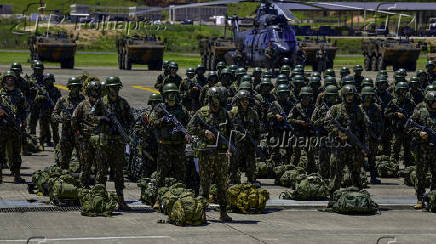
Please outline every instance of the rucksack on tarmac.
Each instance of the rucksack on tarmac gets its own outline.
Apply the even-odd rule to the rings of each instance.
[[[185,185],[181,183],[177,183],[168,188],[168,189],[162,196],[159,200],[161,212],[168,215],[171,211],[174,204],[180,197],[183,194],[188,194],[192,196],[196,196],[192,190],[186,189]]]
[[[294,168],[296,169],[285,171],[283,174],[280,179],[280,185],[282,186],[289,187],[295,189],[295,185],[301,182],[301,180],[302,180],[307,177],[306,173],[303,168],[299,167]]]
[[[168,215],[169,215],[169,222],[179,226],[184,226],[188,225],[197,226],[206,223],[206,209],[207,203],[205,199],[200,196],[195,198],[190,192],[183,192],[180,196],[174,203],[171,210]]]
[[[140,201],[141,201],[146,204],[152,206],[156,201],[158,193],[157,182],[156,184],[156,179],[148,178],[142,178],[137,185],[139,186],[141,190]]]
[[[50,200],[54,205],[71,206],[75,206],[79,205],[78,192],[79,187],[80,189],[80,182],[74,178],[71,174],[64,174],[57,178],[55,178],[52,184],[50,194]]]
[[[327,183],[319,174],[315,173],[309,175],[305,178],[301,180],[301,182],[296,184],[295,189],[291,195],[293,200],[306,201],[311,201],[326,200],[329,195],[329,188]]]
[[[33,192],[33,188],[37,188],[37,195],[40,196],[49,196],[51,189],[51,185],[50,185],[55,178],[59,177],[63,174],[63,170],[60,168],[56,166],[49,166],[51,167],[47,167],[43,170],[39,170],[35,171],[32,175],[32,183],[28,185],[29,189],[29,192]]]
[[[424,195],[423,200],[423,204],[424,202],[427,211],[434,213],[436,213],[436,190],[434,190],[432,191],[428,192]]]
[[[377,161],[377,166],[376,164],[378,175],[383,178],[398,178],[399,176],[399,167],[398,163],[393,162],[390,160],[385,160],[382,158],[383,160],[381,161]]]
[[[349,187],[351,188],[342,189],[335,191],[333,197],[332,202],[333,200],[333,205],[332,210],[337,213],[352,215],[355,214],[373,214],[377,213],[379,208],[377,203],[372,200],[369,193],[365,190],[359,190],[354,187]]]
[[[260,188],[256,188],[256,186],[252,184],[238,184],[234,185],[227,190],[229,207],[233,212],[237,212],[247,214],[258,214],[263,212],[266,206],[266,203],[269,199],[269,193],[266,189]]]
[[[280,180],[281,178],[284,173],[289,170],[294,170],[295,168],[295,166],[291,165],[282,165],[280,166],[274,167],[273,171],[274,171],[275,180],[275,184],[278,185],[282,184],[280,182]]]
[[[106,191],[105,185],[101,184],[97,184],[90,189],[86,189],[82,188],[78,191],[78,196],[80,203],[82,207],[81,214],[84,216],[94,217],[99,216],[111,216],[113,212],[117,206],[118,199],[116,194],[112,192],[111,193]]]

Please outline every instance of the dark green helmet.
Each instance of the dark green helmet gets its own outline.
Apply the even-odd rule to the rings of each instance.
[[[238,90],[251,90],[252,88],[252,84],[249,82],[241,82],[238,88]]]
[[[403,68],[401,68],[397,70],[398,74],[400,74],[404,77],[407,77],[407,71]]]
[[[344,97],[350,94],[356,95],[357,93],[357,91],[354,85],[347,84],[346,86],[345,84],[345,86],[341,88],[341,95]]]
[[[365,87],[363,87],[361,93],[362,96],[369,95],[375,95],[375,91],[373,87],[367,86]]]
[[[39,61],[34,62],[32,68],[32,69],[37,70],[37,69],[39,70],[43,70],[44,68],[44,66],[42,62],[38,60]]]
[[[417,82],[419,84],[420,83],[420,79],[418,77],[414,76],[410,78],[410,82],[411,84],[414,83],[416,84]]]
[[[409,86],[407,82],[398,82],[395,87],[395,92],[396,92],[402,89],[408,90],[409,88]]]
[[[10,70],[11,70],[15,72],[21,73],[22,71],[22,65],[20,63],[16,62],[12,63],[14,64],[11,64]]]
[[[288,85],[284,84],[281,84],[277,87],[276,92],[277,94],[281,93],[285,93],[289,94],[290,93],[290,89],[289,89]]]
[[[195,73],[198,74],[204,74],[206,72],[206,68],[202,65],[201,64],[197,65],[197,66],[195,70]]]
[[[425,90],[426,92],[431,91],[436,91],[436,86],[435,86],[432,84],[431,84],[427,86]]]
[[[292,80],[294,84],[303,84],[305,83],[305,79],[304,76],[300,75],[295,75],[297,76],[294,76]]]
[[[242,76],[246,74],[246,72],[245,68],[238,68],[235,73],[236,76]]]
[[[7,79],[4,78],[9,77],[13,77],[15,79],[17,78],[15,72],[9,70],[5,72],[2,74],[2,80],[3,82]]]
[[[351,73],[349,69],[349,68],[344,66],[344,67],[341,68],[340,72],[341,76],[346,76],[350,74]]]
[[[264,72],[263,70],[262,78],[272,78],[272,76],[273,76],[271,71],[267,70],[265,70]]]
[[[221,61],[217,63],[216,68],[217,70],[221,70],[226,67],[226,64],[222,61]]]
[[[289,82],[288,78],[287,77],[283,75],[285,77],[280,77],[280,74],[276,81],[276,83],[277,85],[282,84],[288,84]]]
[[[309,85],[316,84],[320,86],[321,85],[321,81],[320,77],[310,77],[309,81]]]
[[[97,97],[101,96],[101,92],[102,88],[100,82],[96,81],[90,81],[92,82],[88,82],[86,87],[85,90],[85,94],[92,97]]]
[[[168,65],[169,69],[176,70],[177,72],[178,68],[178,64],[175,62],[170,62],[169,67]]]
[[[382,70],[378,72],[377,77],[381,76],[388,77],[388,75],[387,70]]]
[[[434,61],[430,60],[428,61],[427,61],[426,65],[426,69],[429,70],[433,70],[435,68],[435,64]]]
[[[304,66],[302,65],[295,65],[295,68],[299,69],[304,71]]]
[[[167,69],[170,62],[171,61],[165,60],[164,59],[163,63],[162,67],[163,65],[163,69]]]
[[[261,86],[270,86],[272,87],[273,85],[270,78],[262,78],[260,85]]]
[[[354,77],[350,75],[346,75],[348,76],[343,77],[341,81],[341,86],[349,85],[353,85],[355,84]]]
[[[280,70],[280,73],[283,73],[281,74],[286,73],[290,73],[291,71],[291,69],[289,65],[283,65]]]
[[[215,79],[216,82],[218,79],[218,75],[216,71],[209,71],[208,76],[207,75],[208,80]]]
[[[45,81],[50,80],[54,82],[55,80],[54,74],[50,73],[46,73],[43,77],[43,81]]]
[[[209,99],[210,99],[214,97],[218,98],[219,100],[220,98],[220,88],[218,87],[213,87],[211,88],[210,88],[208,93]]]
[[[328,95],[338,95],[338,90],[336,86],[334,85],[328,85],[325,89],[325,94]]]
[[[326,87],[330,85],[332,85],[336,87],[337,86],[337,82],[335,77],[329,76],[325,78],[324,81],[324,87]]]
[[[386,83],[388,82],[388,78],[385,76],[379,76],[381,77],[377,77],[375,83],[375,84],[382,83]]]
[[[105,87],[107,88],[112,87],[116,87],[121,88],[123,86],[121,81],[119,77],[115,76],[112,76],[108,77],[105,81]]]
[[[219,95],[219,96],[221,103],[227,103],[228,95],[228,89],[224,86],[220,86],[222,87],[218,87]]]
[[[304,75],[304,70],[300,68],[295,67],[292,72],[292,76],[300,75]]]
[[[253,75],[256,74],[261,74],[262,73],[262,69],[259,67],[255,67],[253,71]]]
[[[252,77],[249,75],[245,75],[241,78],[240,82],[247,82],[251,83],[252,81]]]
[[[82,86],[82,82],[80,78],[74,77],[70,77],[67,82],[66,86],[68,87],[66,88],[70,88],[76,86],[80,86],[78,87]]]
[[[423,70],[417,70],[416,72],[416,76],[421,78],[421,76],[425,76],[426,74],[427,73]]]
[[[157,93],[154,93],[150,94],[148,101],[148,105],[150,105],[154,102],[159,102],[159,103],[163,102],[163,99],[161,94]]]
[[[233,64],[229,66],[229,70],[232,74],[236,74],[235,73],[238,68],[238,66]]]
[[[240,101],[243,99],[249,99],[251,98],[251,94],[250,92],[246,90],[242,90],[240,89],[237,94],[236,96],[239,102]]]
[[[179,92],[179,90],[176,84],[174,83],[168,83],[164,85],[162,90],[163,95],[165,95],[169,93],[174,92],[178,94]]]
[[[329,76],[332,77],[336,77],[336,74],[334,70],[332,69],[327,69],[324,73],[324,78],[329,77]]]
[[[186,71],[186,75],[190,74],[193,75],[195,74],[195,69],[191,67],[189,67]]]
[[[362,87],[374,87],[374,82],[372,78],[367,77],[365,78],[364,79],[362,83]]]
[[[300,92],[299,94],[300,96],[305,95],[313,95],[313,91],[311,87],[309,87],[305,86],[307,87],[302,87]]]
[[[354,72],[362,72],[363,71],[363,67],[360,65],[358,64],[354,66],[353,69]]]
[[[315,71],[311,74],[311,77],[317,77],[321,78],[321,74],[319,72]]]
[[[425,95],[425,100],[428,105],[429,105],[433,104],[436,100],[436,91],[432,91],[434,90],[430,91],[427,91]]]

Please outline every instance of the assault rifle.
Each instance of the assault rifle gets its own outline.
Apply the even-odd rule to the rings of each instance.
[[[4,110],[6,112],[5,113],[2,118],[1,123],[2,123],[9,128],[17,135],[21,135],[32,140],[33,143],[37,144],[37,140],[30,135],[24,130],[23,131],[23,127],[18,124],[17,121],[18,120],[13,112],[12,113],[11,105],[9,104],[0,103],[0,109]]]
[[[116,116],[115,113],[112,112],[107,108],[102,100],[100,100],[100,103],[106,115],[111,121],[115,126],[118,132],[121,136],[123,140],[126,144],[130,144],[131,143],[131,139],[130,138],[127,134],[119,121]]]
[[[409,124],[418,129],[425,132],[430,136],[429,145],[433,147],[434,146],[436,145],[436,132],[432,130],[432,129],[425,126],[419,124],[414,121],[412,120],[414,119],[408,119],[408,120],[405,125],[405,128],[408,127]]]
[[[368,147],[363,143],[360,140],[351,130],[349,127],[346,128],[342,126],[341,125],[334,117],[331,117],[331,119],[334,123],[338,130],[346,134],[347,138],[351,145],[359,147],[360,149],[366,153],[369,153],[370,151]],[[324,102],[325,106],[328,108],[330,107]]]
[[[256,139],[249,133],[247,129],[244,130],[244,127],[242,124],[242,122],[240,119],[236,119],[234,120],[239,128],[244,131],[244,135],[240,140],[247,138],[250,143],[255,147],[256,153],[258,156],[262,156],[262,158],[266,158],[267,157],[267,153],[259,146]]]
[[[54,101],[50,98],[50,96],[47,92],[42,89],[42,87],[37,83],[39,82],[35,82],[35,85],[40,93],[45,96],[51,108],[53,108],[55,105]]]
[[[228,146],[229,147],[229,151],[238,153],[238,150],[234,144],[227,138],[217,129],[206,122],[201,118],[200,117],[196,117],[202,126],[206,128],[206,129],[210,131],[218,137],[217,139],[223,143],[223,144]]]
[[[165,113],[166,114],[163,118],[166,123],[171,123],[175,126],[174,127],[171,132],[173,134],[177,132],[181,132],[185,135],[187,135],[191,140],[191,137],[185,128],[179,120],[172,114],[166,110],[163,103],[160,103],[156,106],[161,109],[161,111]]]
[[[365,118],[366,119],[368,123],[367,130],[368,135],[372,138],[378,140],[379,137],[378,137],[376,132],[375,131],[376,127],[375,129],[375,123],[372,121],[370,119],[368,115],[364,114]]]

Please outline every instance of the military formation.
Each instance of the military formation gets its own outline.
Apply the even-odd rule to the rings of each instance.
[[[341,68],[338,81],[335,71],[330,69],[306,73],[303,65],[290,66],[284,65],[277,71],[254,68],[250,75],[244,67],[219,62],[215,71],[206,71],[205,67],[188,68],[183,78],[178,74],[178,63],[165,61],[163,73],[158,76],[155,86],[159,93],[151,94],[144,113],[137,117],[126,100],[118,95],[123,83],[116,75],[103,80],[86,74],[68,79],[69,93],[63,97],[55,86],[54,74],[45,73],[42,61],[33,61],[31,76],[22,77],[22,66],[17,63],[12,64],[11,69],[2,73],[0,91],[1,100],[0,115],[1,120],[0,163],[3,168],[9,168],[16,183],[25,183],[20,174],[21,157],[54,145],[59,154],[58,166],[68,170],[74,151],[80,163],[80,181],[86,188],[95,183],[106,185],[108,175],[114,181],[120,210],[129,210],[124,200],[124,169],[128,167],[129,155],[139,152],[147,161],[141,176],[150,176],[155,170],[157,187],[164,187],[166,177],[171,177],[195,189],[197,194],[209,200],[211,185],[215,183],[221,221],[233,220],[227,213],[227,190],[230,184],[241,184],[241,172],[245,173],[248,184],[261,184],[255,179],[256,162],[267,161],[276,166],[285,165],[302,166],[307,173],[318,173],[330,183],[330,198],[340,187],[347,167],[354,186],[362,190],[362,169],[369,172],[371,184],[380,184],[376,167],[376,156],[383,155],[391,158],[392,162],[406,166],[416,164],[417,181],[416,185],[417,209],[421,209],[427,172],[432,172],[431,189],[436,191],[436,82],[435,63],[428,62],[425,69],[410,75],[403,69],[396,70],[391,80],[386,71],[380,71],[375,80],[362,76],[362,65],[353,66],[352,73],[348,67]],[[142,143],[132,148],[131,131],[139,131]],[[35,151],[30,150],[28,145],[36,142]],[[40,130],[37,137],[36,132],[38,121]],[[195,177],[199,178],[198,184],[193,183]],[[188,155],[188,148],[194,151]],[[154,207],[160,207],[157,201]]]

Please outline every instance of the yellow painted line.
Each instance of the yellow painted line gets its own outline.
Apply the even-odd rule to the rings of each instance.
[[[56,88],[57,86],[57,88],[65,90],[65,91],[69,91],[69,90],[66,86],[60,85],[55,85]]]
[[[133,88],[138,89],[150,91],[150,92],[159,94],[161,93],[157,90],[149,87],[141,86],[132,86]]]

